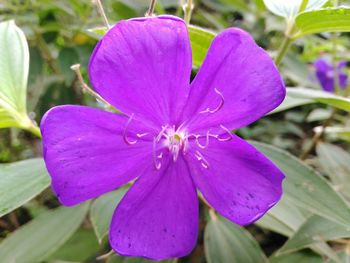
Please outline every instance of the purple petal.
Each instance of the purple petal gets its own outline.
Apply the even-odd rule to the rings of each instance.
[[[269,160],[252,146],[247,143],[235,135],[230,141],[224,142],[220,142],[216,140],[211,140],[207,149],[200,150],[208,168],[205,168],[200,161],[193,157],[193,154],[188,154],[190,170],[196,185],[210,205],[214,207],[221,215],[238,224],[242,225],[246,225],[255,221],[265,214],[270,208],[278,202],[282,194],[282,181],[284,176],[280,170]]]
[[[283,100],[285,96],[285,86],[277,69],[269,55],[255,43],[252,37],[243,30],[233,28],[226,30],[217,36],[213,41],[203,64],[191,86],[191,90],[184,116],[188,118],[196,116],[192,121],[192,125],[195,131],[212,126],[224,125],[229,129],[235,129],[246,125],[258,119],[279,105]],[[216,109],[222,102],[221,96],[222,94],[224,104],[220,110],[214,113],[198,113],[207,109]]]
[[[331,64],[329,63],[328,62],[326,59],[321,58],[317,60],[314,63],[314,67],[315,67],[317,72],[322,72],[326,73],[333,70],[333,68]]]
[[[113,249],[118,253],[125,256],[141,256],[147,258],[158,260],[169,258],[181,257],[189,254],[196,244],[198,228],[198,201],[197,194],[186,164],[180,156],[176,163],[169,159],[169,163],[159,171],[153,169],[148,171],[143,175],[139,179],[131,188],[118,206],[113,217],[110,229],[110,243]]]
[[[47,112],[41,123],[41,130],[43,138],[43,147],[45,163],[52,179],[52,186],[61,203],[65,205],[73,205],[98,196],[119,187],[138,176],[152,161],[152,142],[143,140],[133,145],[129,145],[124,142],[122,135],[128,119],[120,115],[82,106],[72,106],[68,105],[53,108]],[[137,131],[141,133],[146,131],[134,121],[130,125],[128,130],[129,140],[134,140],[133,134]]]
[[[320,71],[316,71],[316,75],[319,82],[323,90],[329,92],[334,92],[334,80],[332,75],[333,73],[332,69],[331,71],[326,72]]]
[[[153,17],[133,19],[119,22],[101,39],[94,51],[89,64],[89,74],[92,84],[99,94],[118,109],[128,115],[135,114],[135,119],[144,119],[159,127],[167,123],[176,123],[180,109],[182,109],[189,91],[189,85],[191,69],[191,50],[187,28],[183,20],[172,16]]]

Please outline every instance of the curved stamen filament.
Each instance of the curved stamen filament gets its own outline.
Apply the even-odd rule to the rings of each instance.
[[[162,129],[155,139],[157,143],[159,142],[162,137],[165,133],[165,132],[168,127],[168,125],[164,125],[166,126],[162,126]]]
[[[226,131],[226,132],[229,136],[226,138],[220,138],[219,135],[215,138],[219,141],[223,141],[222,142],[231,140],[233,137],[233,136],[230,130],[225,127],[226,126],[220,125],[221,128],[225,131]]]
[[[200,161],[201,165],[206,169],[210,168],[209,167],[209,164],[207,160],[204,157],[198,150],[197,152],[196,150],[195,155],[198,161]]]
[[[203,145],[199,142],[199,138],[202,136],[198,135],[195,135],[196,141],[197,146],[201,148],[202,149],[206,149],[208,147],[209,143],[209,138],[211,135],[209,129],[206,134],[206,140],[204,145]]]
[[[124,140],[126,144],[131,145],[137,144],[138,140],[132,140],[134,141],[129,140],[127,136],[128,128],[134,116],[134,114],[131,114],[131,115],[126,124],[125,128],[123,132],[123,140]],[[149,134],[147,133],[138,133],[135,135],[139,138],[141,138]]]
[[[134,114],[131,114],[131,115],[126,124],[123,134],[123,140],[124,140],[126,144],[131,145],[136,144],[138,140],[130,141],[127,137],[127,131],[130,124],[134,116]]]
[[[209,108],[206,109],[198,113],[212,113],[210,114],[218,112],[224,105],[224,98],[222,94],[219,90],[215,88],[214,90],[219,96],[221,100],[219,104],[216,108],[212,110]]]
[[[155,166],[156,170],[160,170],[161,166],[161,162],[159,161],[158,160],[158,159],[162,159],[163,155],[161,152],[157,157],[156,150],[157,139],[158,138],[154,137],[153,142],[153,156],[154,168]]]

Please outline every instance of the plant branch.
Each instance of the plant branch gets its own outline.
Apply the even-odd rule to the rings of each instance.
[[[145,16],[150,17],[148,16],[153,16],[154,14],[154,12],[157,0],[151,0],[150,3],[149,8],[145,15]]]
[[[110,30],[110,25],[108,21],[108,19],[106,15],[102,4],[100,0],[94,0],[94,4],[95,4],[98,10],[98,12],[102,18],[104,23],[108,30],[109,28]]]

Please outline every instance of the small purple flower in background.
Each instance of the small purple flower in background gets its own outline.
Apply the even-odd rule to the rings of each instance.
[[[105,35],[95,48],[89,64],[89,74],[92,85],[102,97],[125,114],[120,115],[88,107],[67,105],[56,107],[47,112],[41,123],[45,161],[52,180],[52,187],[62,204],[70,206],[99,196],[138,178],[116,208],[110,227],[109,238],[112,248],[121,255],[144,257],[157,260],[174,257],[181,257],[190,253],[197,241],[199,210],[197,189],[202,193],[207,202],[223,216],[240,225],[247,225],[257,220],[281,198],[284,175],[272,162],[250,145],[230,132],[254,122],[278,106],[285,98],[285,86],[273,62],[264,50],[257,46],[251,36],[242,30],[233,28],[225,30],[214,39],[206,58],[194,81],[190,85],[191,63],[191,49],[187,28],[183,20],[172,16],[161,16],[148,18],[138,18],[119,22]]]
[[[314,66],[316,70],[316,75],[319,82],[323,90],[329,92],[335,92],[334,70],[333,66],[329,63],[328,63],[326,59],[320,58],[314,62]],[[344,73],[344,68],[346,67],[347,63],[346,61],[340,61],[338,65],[338,76],[339,86],[341,89],[345,89],[347,87],[347,83],[348,77],[346,73]]]

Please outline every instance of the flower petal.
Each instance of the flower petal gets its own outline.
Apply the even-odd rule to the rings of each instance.
[[[236,129],[246,125],[258,119],[278,106],[283,100],[285,96],[285,86],[277,69],[269,55],[255,43],[252,37],[244,31],[236,28],[232,28],[226,30],[217,36],[213,41],[201,68],[196,77],[191,85],[191,90],[184,116],[188,118],[195,116],[191,122],[194,130],[198,130],[212,126],[224,125],[227,129]],[[199,113],[208,109],[212,110],[218,108],[222,101],[221,97],[218,92],[222,95],[224,102],[223,107],[215,113]]]
[[[205,168],[191,153],[187,155],[189,166],[196,185],[210,205],[214,207],[217,211],[225,217],[234,222],[241,225],[246,225],[255,221],[265,214],[268,210],[279,201],[282,193],[282,181],[284,176],[280,170],[268,159],[245,141],[235,135],[230,141],[224,142],[220,142],[216,140],[211,140],[207,149],[200,151],[206,162],[209,167]]]
[[[183,20],[172,16],[160,16],[158,17],[138,18],[119,22],[101,39],[94,51],[89,64],[89,74],[92,84],[99,94],[110,103],[127,115],[134,114],[136,119],[145,119],[159,127],[167,123],[175,124],[178,113],[182,109],[189,91],[189,83],[192,64],[191,59],[191,50],[187,28]]]
[[[175,257],[181,257],[189,254],[196,244],[198,228],[198,199],[194,184],[189,174],[188,168],[181,156],[175,164],[170,158],[167,165],[159,171],[151,170],[146,173],[139,178],[119,204],[114,214],[111,225],[109,238],[111,246],[117,253],[127,256],[141,256],[147,258],[158,260]]]
[[[43,139],[43,146],[44,158],[47,168],[52,179],[52,186],[61,203],[65,205],[73,205],[98,196],[119,187],[138,176],[152,161],[152,141],[139,140],[135,145],[129,145],[124,142],[122,135],[128,119],[123,116],[87,107],[66,105],[53,108],[47,112],[42,121],[41,128]],[[129,131],[129,140],[135,140],[132,137],[133,131],[144,132],[143,127],[138,126],[137,122],[132,122]]]

